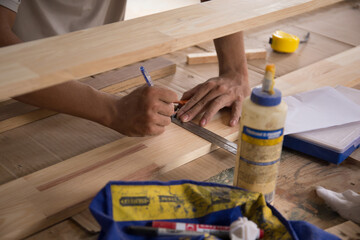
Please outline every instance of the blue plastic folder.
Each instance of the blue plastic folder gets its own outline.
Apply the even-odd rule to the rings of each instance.
[[[284,146],[292,149],[327,161],[333,163],[338,164],[345,160],[348,156],[360,146],[360,119],[357,121],[341,125],[293,134],[286,135],[284,139]],[[355,89],[339,86],[334,89],[337,91],[355,104],[360,105],[360,91]]]
[[[230,226],[232,222],[243,216],[254,222],[265,232],[264,239],[325,239],[329,240],[340,239],[304,221],[288,221],[273,207],[266,203],[262,194],[249,192],[239,188],[218,184],[183,180],[179,181],[161,182],[156,181],[142,182],[109,182],[94,198],[90,206],[90,210],[101,226],[101,231],[99,239],[123,239],[145,239],[185,239],[181,237],[153,237],[133,235],[127,232],[127,226],[150,226],[153,220]],[[218,239],[214,237],[197,236],[188,239]]]

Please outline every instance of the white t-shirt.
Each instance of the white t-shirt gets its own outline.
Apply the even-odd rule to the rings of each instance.
[[[23,0],[0,0],[0,5],[1,5],[17,13],[16,19],[13,29],[14,33],[23,41],[29,41],[66,33],[79,30],[111,23],[123,20],[125,14],[126,0]]]

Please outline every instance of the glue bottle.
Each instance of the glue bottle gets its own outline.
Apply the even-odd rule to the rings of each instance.
[[[274,88],[275,65],[271,64],[266,66],[266,70],[263,81],[262,88],[254,88],[251,95],[244,100],[242,108],[241,122],[240,126],[238,142],[238,148],[234,176],[234,185],[250,191],[263,193],[266,201],[272,203],[274,198],[276,181],[281,154],[285,121],[287,110],[287,105],[281,98],[281,92]]]

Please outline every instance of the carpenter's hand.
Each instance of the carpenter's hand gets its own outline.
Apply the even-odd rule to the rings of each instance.
[[[171,123],[170,117],[174,114],[174,107],[173,102],[178,100],[175,92],[167,89],[155,86],[152,87],[144,86],[135,90],[128,95],[117,100],[115,111],[117,116],[112,123],[110,127],[127,136],[135,136],[158,135],[165,131],[165,127]]]
[[[229,125],[234,127],[238,122],[241,115],[242,100],[250,94],[250,90],[247,75],[231,73],[232,74],[224,74],[219,77],[212,78],[205,82],[184,93],[182,100],[190,100],[178,111],[177,115],[181,121],[186,122],[192,120],[197,114],[204,113],[200,121],[200,126],[205,126],[219,110],[225,107],[231,107],[232,110]]]

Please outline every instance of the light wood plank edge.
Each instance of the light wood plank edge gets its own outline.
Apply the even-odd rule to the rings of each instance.
[[[270,1],[258,4],[255,10],[254,3],[250,3],[247,9],[242,10],[243,14],[239,14],[238,8],[244,8],[243,2],[235,0],[229,0],[225,3],[221,1],[213,1],[207,2],[123,22],[115,23],[94,28],[74,32],[59,36],[19,44],[0,49],[0,99],[19,95],[37,90],[68,81],[75,80],[127,65],[136,62],[165,54],[201,43],[205,41],[274,22],[336,3],[344,0],[318,0]],[[54,50],[60,54],[57,58],[51,57]],[[129,32],[140,27],[144,28],[140,31]],[[223,21],[218,21],[220,16],[232,16],[221,19]],[[151,36],[150,40],[145,36]]]
[[[343,223],[332,227],[325,230],[326,231],[337,236],[342,239],[346,240],[349,239],[359,239],[360,231],[360,226],[355,223],[351,221],[347,221]]]
[[[190,65],[200,64],[211,63],[216,63],[218,62],[217,53],[215,52],[206,52],[204,53],[191,53],[187,55],[187,64]],[[258,48],[260,49],[247,49],[245,52],[247,60],[260,59],[266,59],[267,53],[266,49],[262,48]]]
[[[80,213],[73,216],[72,219],[85,229],[87,231],[91,233],[99,233],[101,229],[100,225],[98,223],[92,215],[88,208]]]
[[[0,133],[2,133],[25,125],[57,114],[57,112],[52,111],[44,109],[39,109],[28,113],[7,119],[0,122]],[[100,90],[111,94],[115,94],[122,91],[138,86],[143,85],[144,81],[143,77],[139,75],[139,76],[111,85],[101,89]],[[154,81],[155,80],[169,76],[175,74],[176,70],[176,64],[174,64],[152,71],[149,73]]]

